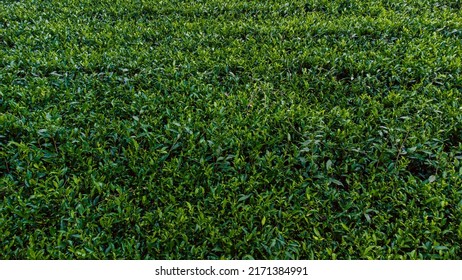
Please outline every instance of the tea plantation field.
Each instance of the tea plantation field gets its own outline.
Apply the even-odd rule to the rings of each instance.
[[[462,0],[184,0],[0,0],[0,259],[461,259],[462,253]]]

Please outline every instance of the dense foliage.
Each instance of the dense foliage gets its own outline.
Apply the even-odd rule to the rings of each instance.
[[[462,255],[462,66],[462,0],[296,0],[290,1],[270,0],[167,0],[0,0],[0,257],[4,259],[295,259],[459,259]]]

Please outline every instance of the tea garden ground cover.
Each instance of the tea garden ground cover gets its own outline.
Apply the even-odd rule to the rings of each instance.
[[[5,259],[369,259],[459,259],[462,255],[462,111],[461,92],[462,22],[461,1],[385,0],[226,1],[80,0],[0,1],[0,258]]]

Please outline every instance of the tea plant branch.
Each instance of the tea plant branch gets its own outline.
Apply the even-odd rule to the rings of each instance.
[[[58,154],[58,150],[56,142],[53,136],[52,139],[52,140],[56,154]]]
[[[397,167],[398,161],[400,157],[403,153],[401,153],[401,152],[404,147],[406,141],[409,135],[410,131],[411,130],[407,130],[407,132],[398,150],[397,155],[395,161],[395,168]]]
[[[8,173],[10,173],[9,165],[7,161],[5,161],[7,172]]]

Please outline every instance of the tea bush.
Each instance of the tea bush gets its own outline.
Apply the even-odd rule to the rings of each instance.
[[[462,2],[453,0],[296,0],[292,1],[156,0],[1,0],[0,11],[0,258],[10,259],[459,259],[462,255],[462,77]]]

